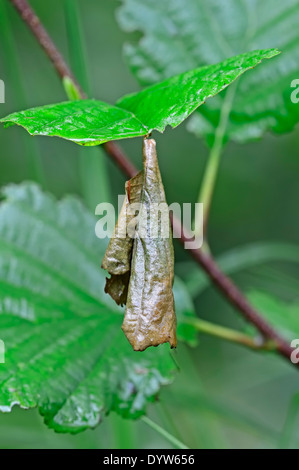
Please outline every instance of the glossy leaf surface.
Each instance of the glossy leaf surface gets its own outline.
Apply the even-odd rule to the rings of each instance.
[[[22,126],[32,135],[57,136],[82,145],[96,145],[112,140],[134,137],[144,136],[155,130],[163,132],[167,125],[176,127],[209,98],[214,96],[224,89],[246,71],[260,63],[262,59],[271,58],[280,53],[275,49],[270,49],[250,52],[234,57],[217,64],[198,68],[173,77],[137,93],[125,96],[117,101],[117,107],[97,100],[80,100],[55,104],[31,109],[11,114],[0,121],[7,126],[15,124]]]

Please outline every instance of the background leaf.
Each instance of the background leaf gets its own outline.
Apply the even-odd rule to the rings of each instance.
[[[217,263],[222,270],[227,274],[231,276],[241,271],[255,267],[259,267],[263,264],[275,261],[283,261],[291,263],[299,263],[299,246],[294,244],[278,242],[261,241],[233,248],[217,257]],[[177,269],[178,273],[184,280],[184,285],[187,289],[190,295],[195,298],[201,294],[205,289],[211,285],[210,279],[197,267],[191,261],[178,264]],[[283,274],[280,271],[280,276]]]
[[[9,186],[4,191],[5,200],[0,207],[0,321],[1,336],[6,346],[6,362],[0,366],[0,410],[9,412],[16,403],[25,408],[37,406],[48,425],[58,431],[78,432],[88,427],[94,427],[107,412],[114,410],[126,418],[136,418],[145,412],[146,404],[154,400],[161,386],[170,383],[175,366],[168,347],[151,348],[140,354],[134,352],[121,331],[122,312],[104,292],[105,273],[99,267],[107,243],[96,238],[94,230],[96,221],[75,198],[68,197],[58,203],[53,197],[45,194],[34,184],[23,184],[19,186]],[[182,296],[178,290],[176,297]]]
[[[289,304],[278,299],[264,292],[252,291],[247,295],[252,303],[272,325],[281,331],[289,341],[299,338],[299,305],[298,301]]]
[[[118,11],[117,17],[122,28],[127,32],[138,31],[143,35],[138,43],[127,44],[124,50],[126,59],[132,71],[140,83],[148,85],[199,65],[204,65],[218,62],[226,58],[249,50],[276,47],[284,52],[278,59],[259,68],[255,73],[247,74],[239,81],[227,128],[225,134],[225,139],[244,141],[259,137],[267,130],[281,132],[290,131],[299,120],[299,106],[291,102],[291,80],[298,78],[299,36],[297,25],[299,20],[299,3],[295,0],[278,1],[234,0],[166,0],[162,2],[158,0],[123,0],[123,5]],[[218,124],[225,93],[223,93],[200,109],[188,124],[188,128],[197,135],[205,137],[209,143],[213,142],[215,129]]]

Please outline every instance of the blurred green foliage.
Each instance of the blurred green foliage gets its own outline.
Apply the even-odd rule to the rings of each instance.
[[[210,448],[262,448],[282,446],[299,447],[299,437],[296,401],[293,397],[298,391],[298,378],[294,369],[278,356],[256,353],[220,340],[202,336],[199,346],[193,350],[181,345],[175,354],[181,372],[172,386],[164,389],[158,406],[150,408],[150,417],[191,447]],[[279,137],[268,134],[260,141],[244,145],[231,143],[225,149],[212,205],[209,229],[210,244],[217,255],[238,245],[264,240],[298,243],[299,223],[297,216],[299,197],[298,181],[299,163],[298,154],[299,138],[298,126],[293,132]],[[0,77],[6,84],[6,104],[0,104],[1,117],[24,107],[38,106],[65,100],[65,93],[57,76],[33,38],[6,0],[0,0],[1,7],[6,4],[9,22],[2,25],[0,17]],[[71,193],[83,196],[80,163],[80,149],[73,145],[51,138],[30,138],[22,129],[0,129],[1,150],[0,169],[0,185],[32,179],[42,182],[42,187],[59,197]],[[168,442],[140,421],[128,422],[114,416],[106,420],[94,431],[87,431],[77,436],[57,435],[45,427],[36,412],[14,409],[11,415],[0,415],[0,448],[32,447],[105,448],[157,448],[169,446]],[[92,96],[112,103],[125,93],[136,90],[137,84],[122,60],[122,47],[128,36],[119,30],[115,18],[115,10],[120,4],[116,1],[88,0],[79,4]],[[160,166],[168,202],[195,202],[207,154],[205,145],[182,127],[175,131],[168,129],[163,136],[156,135],[160,157]],[[257,289],[276,294],[284,300],[298,300],[298,266],[280,261],[272,261],[261,266],[248,268],[245,272],[234,274],[234,279],[247,291]],[[229,326],[244,326],[239,317],[214,289],[209,288],[197,300],[197,313],[203,318]],[[63,53],[68,57],[68,44],[64,17],[60,0],[54,0],[50,3],[31,0],[32,4]],[[107,160],[110,190],[114,203],[123,190],[124,176]],[[137,166],[141,168],[141,141],[137,140],[120,143]],[[177,269],[183,263],[190,262],[189,255],[176,245]],[[91,149],[84,149],[86,160]]]

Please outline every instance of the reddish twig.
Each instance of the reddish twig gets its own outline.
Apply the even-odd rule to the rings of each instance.
[[[112,159],[117,165],[125,175],[131,178],[136,175],[138,171],[136,168],[130,161],[123,152],[121,148],[113,142],[108,142],[104,144],[103,145],[106,152]]]
[[[201,266],[208,275],[213,283],[222,293],[233,306],[242,313],[242,315],[260,331],[262,335],[275,341],[277,345],[277,350],[284,356],[290,360],[290,356],[293,350],[289,345],[261,315],[252,307],[244,296],[230,278],[225,275],[219,268],[217,264],[211,255],[205,254],[202,250],[196,249],[189,249],[192,256]],[[186,231],[186,230],[177,219],[173,218],[172,220],[174,233],[180,234],[180,240],[184,243],[192,239],[192,235]]]
[[[201,249],[189,249],[190,252],[196,262],[202,267],[213,283],[222,293],[225,297],[243,316],[247,320],[252,324],[266,337],[273,340],[277,345],[277,351],[290,361],[290,356],[293,350],[289,345],[248,302],[243,294],[237,287],[219,268],[211,255],[205,254]],[[70,77],[77,87],[83,100],[86,97],[65,61],[37,16],[26,0],[10,0],[18,12],[32,32],[47,55],[61,78]],[[119,147],[113,142],[104,144],[105,151],[116,163],[120,168],[124,174],[130,178],[136,174],[137,170]],[[191,239],[192,237],[176,218],[172,218],[173,229],[183,244]]]
[[[28,26],[36,38],[46,54],[52,63],[58,74],[62,79],[65,77],[70,77],[77,87],[83,99],[85,97],[83,92],[80,87],[79,83],[77,82],[70,69],[63,58],[53,41],[49,36],[46,30],[35,13],[26,0],[11,0],[11,2],[14,6],[24,21]]]

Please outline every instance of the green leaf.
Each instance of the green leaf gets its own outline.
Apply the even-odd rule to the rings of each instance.
[[[147,403],[154,400],[161,386],[171,382],[175,366],[167,345],[151,348],[143,353],[134,352],[121,330],[122,312],[104,291],[105,273],[99,268],[107,243],[95,237],[95,220],[75,198],[68,197],[58,203],[52,196],[44,194],[35,184],[10,185],[4,191],[4,199],[0,207],[0,335],[6,346],[5,364],[0,364],[0,410],[9,412],[15,404],[25,408],[38,407],[48,426],[60,432],[77,432],[97,425],[106,413],[112,410],[127,418],[136,418],[145,413]],[[190,300],[180,284],[175,290],[175,297],[180,300],[178,307],[178,321],[184,317],[188,309],[192,312]],[[186,299],[186,306],[182,298],[184,294]]]
[[[15,124],[22,126],[32,135],[38,135],[57,136],[84,145],[97,145],[111,140],[148,135],[153,129],[163,132],[167,125],[176,127],[209,98],[215,95],[225,88],[246,71],[260,63],[262,59],[275,57],[280,52],[275,49],[269,49],[246,53],[226,60],[218,64],[198,68],[176,76],[139,92],[124,96],[117,103],[116,107],[103,102],[94,100],[80,100],[49,105],[11,114],[0,121],[8,126]]]
[[[7,125],[17,124],[23,127],[32,135],[57,136],[77,143],[83,145],[97,145],[112,140],[146,135],[148,131],[130,112],[100,101],[92,100],[75,100],[77,101],[66,102],[34,108],[12,114],[0,120]]]
[[[266,319],[275,327],[290,341],[299,337],[299,303],[289,303],[283,302],[270,295],[263,292],[253,291],[248,294],[248,296],[251,302]]]
[[[299,3],[295,0],[276,1],[236,0],[223,1],[219,0],[154,0],[123,0],[123,4],[117,13],[120,26],[127,32],[137,31],[142,33],[142,38],[137,42],[125,45],[124,50],[126,59],[133,73],[142,85],[150,85],[197,66],[219,62],[226,58],[249,50],[275,47],[284,52],[278,59],[260,67],[253,73],[247,74],[239,80],[224,139],[244,141],[261,137],[265,131],[285,132],[291,130],[299,119],[299,105],[291,102],[291,82],[298,77],[299,45]],[[188,124],[190,130],[203,137],[211,144],[214,138],[215,129],[218,125],[225,95],[224,92],[201,107]]]
[[[262,59],[269,59],[279,54],[279,50],[273,49],[254,51],[230,58],[220,63],[195,69],[173,77],[143,90],[139,92],[128,95],[122,98],[115,104],[130,111],[150,130],[156,130],[163,132],[167,125],[176,127],[209,98],[214,96],[224,89],[243,73],[259,64]]]

